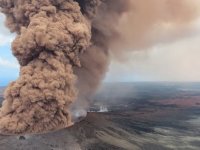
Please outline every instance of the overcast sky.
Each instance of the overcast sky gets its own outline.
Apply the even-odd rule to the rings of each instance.
[[[105,81],[111,82],[118,81],[127,81],[125,82],[134,81],[200,81],[200,70],[199,72],[200,64],[200,21],[196,21],[193,32],[188,35],[171,42],[157,44],[150,48],[149,49],[137,51],[132,53],[128,55],[127,61],[123,61],[119,62],[115,60],[113,60],[106,77]],[[10,47],[11,42],[15,35],[9,32],[4,25],[4,16],[0,13],[0,85],[7,85],[10,81],[15,80],[18,76],[19,66],[16,60],[12,55]]]

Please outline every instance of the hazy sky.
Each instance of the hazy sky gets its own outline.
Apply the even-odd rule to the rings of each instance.
[[[149,49],[137,51],[130,54],[124,60],[119,63],[118,61],[114,60],[109,68],[105,81],[168,81],[200,81],[200,70],[199,72],[200,64],[200,21],[197,20],[193,27],[192,26],[193,30],[188,35],[171,42],[157,44],[150,48]],[[18,76],[19,66],[16,60],[11,53],[10,46],[11,42],[15,35],[10,33],[4,26],[4,16],[0,13],[0,85],[5,85],[12,80],[15,80]]]
[[[200,70],[199,72],[200,64],[200,28],[199,21],[197,21],[193,31],[189,34],[172,42],[154,45],[153,47],[145,50],[141,50],[133,53],[128,56],[123,63],[115,61],[111,64],[106,80],[107,81],[200,81]]]

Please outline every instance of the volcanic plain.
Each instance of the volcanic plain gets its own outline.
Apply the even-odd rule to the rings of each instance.
[[[78,123],[71,127],[66,129],[51,133],[38,135],[10,136],[0,136],[0,150],[175,150],[200,150],[200,83],[166,83],[105,83],[99,90],[96,95],[92,98],[92,102],[87,117]],[[0,100],[3,101],[3,93],[4,87],[0,87]]]

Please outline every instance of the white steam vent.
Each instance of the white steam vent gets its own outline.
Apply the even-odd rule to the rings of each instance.
[[[71,112],[72,116],[72,121],[76,123],[77,122],[79,122],[84,119],[87,115],[87,111],[83,109],[78,109],[74,110]]]
[[[100,106],[100,108],[99,112],[108,112],[108,108],[105,106]]]

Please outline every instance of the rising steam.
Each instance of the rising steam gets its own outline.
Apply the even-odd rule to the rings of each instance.
[[[71,114],[72,110],[87,108],[90,96],[95,93],[108,68],[110,60],[110,54],[118,56],[123,53],[127,53],[126,49],[132,49],[133,50],[152,45],[154,41],[150,35],[155,26],[161,26],[167,24],[173,25],[173,31],[189,24],[196,16],[196,10],[194,6],[195,0],[184,0],[180,1],[168,0],[153,0],[149,1],[141,0],[0,0],[0,7],[7,18],[6,23],[11,32],[16,32],[17,36],[12,45],[12,50],[21,65],[20,70],[20,76],[17,81],[11,83],[7,88],[5,94],[5,100],[0,111],[0,132],[4,134],[15,134],[42,133],[57,130],[72,125]]]

